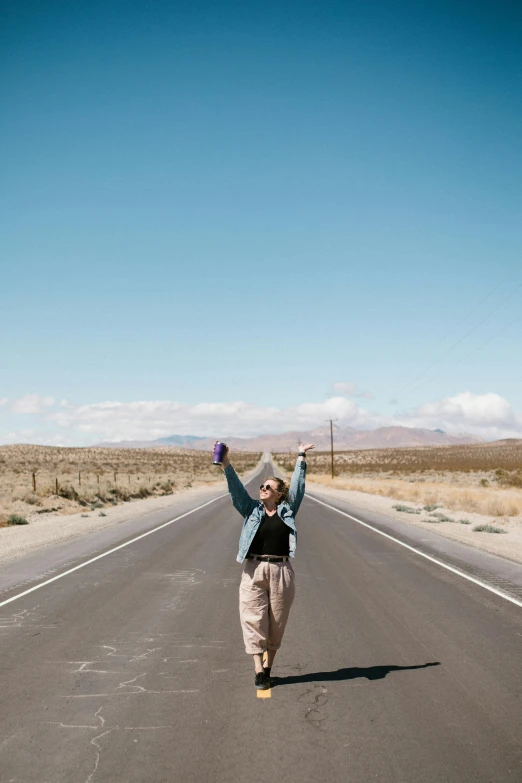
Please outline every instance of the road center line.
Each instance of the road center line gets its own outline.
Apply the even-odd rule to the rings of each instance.
[[[0,607],[10,603],[67,575],[123,548],[169,525],[182,519],[187,516],[196,512],[224,497],[228,496],[227,492],[165,523],[130,540],[113,548],[78,565],[60,574],[30,588],[6,600],[0,602]]]
[[[522,608],[522,601],[521,601],[479,579],[468,574],[463,571],[451,566],[436,558],[423,552],[422,551],[379,529],[337,508],[306,493],[306,497],[349,518],[354,521],[404,547],[426,559],[477,585]]]

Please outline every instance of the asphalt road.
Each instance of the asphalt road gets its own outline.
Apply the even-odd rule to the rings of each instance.
[[[306,497],[297,518],[296,597],[282,647],[275,660],[270,698],[260,698],[253,686],[253,662],[244,652],[238,614],[238,586],[242,567],[235,561],[242,520],[226,497],[0,608],[0,783],[228,782],[305,781],[393,781],[398,783],[489,782],[522,781],[522,609]],[[0,596],[2,602],[28,588],[26,573],[24,587],[13,586]],[[268,464],[250,485],[252,495],[269,468]]]

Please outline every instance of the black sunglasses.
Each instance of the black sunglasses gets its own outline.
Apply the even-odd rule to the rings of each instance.
[[[276,491],[272,486],[267,484],[265,485],[261,484],[260,486],[260,490],[269,490]]]

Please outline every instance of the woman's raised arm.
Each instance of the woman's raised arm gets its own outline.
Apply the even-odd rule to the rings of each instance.
[[[234,469],[229,460],[228,453],[229,449],[226,446],[226,451],[222,461],[223,468],[232,502],[237,511],[244,517],[248,517],[256,503],[254,499],[250,497]]]
[[[314,448],[314,444],[307,444],[299,447],[299,453],[291,480],[289,490],[288,501],[295,516],[302,502],[305,492],[306,461],[305,460],[307,451]]]

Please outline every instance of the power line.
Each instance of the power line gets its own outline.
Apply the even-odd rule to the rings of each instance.
[[[522,318],[518,317],[506,325],[498,332],[490,337],[482,343],[477,346],[469,352],[460,356],[456,361],[461,362],[468,358],[475,353],[483,348],[489,343],[501,335],[515,324],[522,321]],[[434,376],[423,381],[410,389],[410,393],[416,390],[426,383],[430,383],[436,380],[443,375],[445,371],[441,371]]]
[[[421,378],[431,369],[439,363],[471,334],[479,327],[483,324],[511,298],[522,288],[522,283],[521,283],[480,321],[469,330],[458,340],[438,359],[426,368],[415,378],[406,384],[402,388],[395,396],[397,396],[402,393],[413,383],[414,384]]]
[[[512,321],[501,329],[500,331],[488,338],[488,339],[468,353],[460,357],[459,361],[468,358],[479,350],[486,346],[490,342],[498,337],[515,324],[522,321],[522,318],[518,317]]]
[[[461,322],[465,322],[487,299],[511,277],[511,275],[509,275],[499,283],[498,283],[476,304],[471,308],[463,318]],[[461,327],[456,329],[452,326],[446,333],[440,342],[442,344]],[[432,353],[431,349],[428,349],[422,356],[420,360],[418,360],[418,365],[422,365],[426,358],[428,358]],[[406,388],[413,380],[407,382],[403,388]]]

